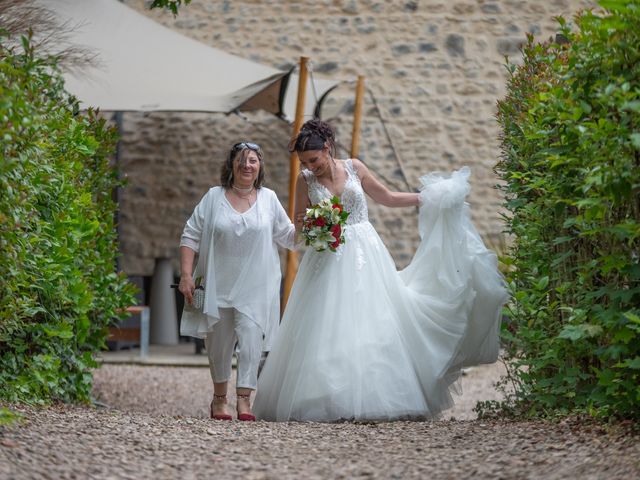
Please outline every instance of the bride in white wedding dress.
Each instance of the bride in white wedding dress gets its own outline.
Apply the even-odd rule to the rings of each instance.
[[[421,193],[391,192],[378,181],[359,160],[334,160],[334,134],[329,124],[311,119],[292,142],[303,167],[298,183],[296,198],[296,225],[298,229],[306,207],[334,195],[339,196],[345,210],[350,212],[344,231],[345,241],[335,252],[307,250],[301,262],[278,333],[259,380],[254,410],[258,418],[271,421],[391,420],[432,418],[453,405],[451,390],[463,367],[496,361],[499,348],[498,334],[502,307],[507,297],[495,254],[486,249],[471,222],[465,198],[469,191],[469,170],[464,168],[449,175],[433,174],[422,177]],[[409,266],[398,273],[390,255],[369,220],[365,192],[376,202],[393,207],[419,205],[420,244]]]

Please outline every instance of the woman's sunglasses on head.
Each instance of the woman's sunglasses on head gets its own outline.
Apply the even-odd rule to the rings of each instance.
[[[233,150],[249,149],[257,152],[258,151],[260,150],[260,146],[258,144],[250,142],[238,142],[240,143],[236,143],[233,147]]]

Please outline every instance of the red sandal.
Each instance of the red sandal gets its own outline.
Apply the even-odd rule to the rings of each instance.
[[[214,404],[226,404],[227,402],[226,394],[224,395],[218,395],[214,394],[214,398],[210,405],[210,418],[215,420],[232,421],[232,416],[228,414],[213,414],[213,408]],[[217,399],[220,402],[216,402]]]
[[[237,417],[239,421],[256,421],[256,416],[251,413],[238,413]],[[237,397],[248,401],[250,400],[250,394],[237,394]]]

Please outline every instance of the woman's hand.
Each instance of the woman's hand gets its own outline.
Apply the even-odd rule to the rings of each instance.
[[[186,302],[190,305],[192,305],[193,299],[193,293],[195,290],[195,284],[191,276],[181,276],[179,285],[178,289],[184,296]]]
[[[310,201],[308,195],[308,185],[301,171],[298,175],[296,186],[295,201],[295,205],[293,219],[296,231],[296,235],[300,233],[307,208],[310,206]]]
[[[193,266],[196,253],[192,248],[185,246],[180,246],[180,256],[181,274],[178,289],[183,295],[186,301],[190,305],[192,305],[193,299],[193,294],[195,290],[195,284],[193,278],[192,279]]]
[[[302,224],[306,215],[306,212],[299,212],[295,214],[295,223],[299,223]]]

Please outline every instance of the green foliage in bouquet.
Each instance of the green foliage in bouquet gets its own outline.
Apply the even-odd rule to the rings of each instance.
[[[502,328],[516,401],[509,406],[517,412],[535,415],[585,413],[604,418],[640,417],[640,3],[610,0],[599,2],[610,11],[601,16],[587,11],[576,17],[577,31],[572,31],[562,18],[558,19],[563,34],[569,42],[536,44],[530,39],[523,51],[523,65],[507,65],[510,73],[507,97],[499,102],[497,118],[502,129],[501,160],[496,167],[506,199],[508,229],[514,240],[507,259],[511,265],[507,277],[514,298],[508,309],[509,322]]]
[[[114,150],[116,132],[93,112],[79,115],[77,101],[66,93],[54,58],[39,57],[29,37],[22,37],[22,46],[14,47],[6,34],[0,34],[0,277],[2,284],[0,295],[0,399],[12,402],[32,402],[89,400],[92,380],[90,368],[97,366],[92,356],[104,346],[108,324],[120,317],[124,308],[132,303],[133,288],[115,269],[117,247],[114,225],[115,205],[111,193],[118,182],[117,175],[109,165],[108,157]]]

